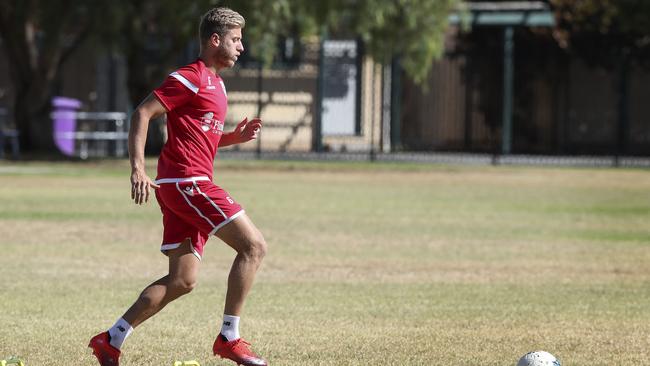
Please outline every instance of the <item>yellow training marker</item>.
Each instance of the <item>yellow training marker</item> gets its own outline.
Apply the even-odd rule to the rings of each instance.
[[[6,360],[0,360],[0,366],[7,366],[14,365],[21,366],[25,366],[24,362],[19,358],[14,356],[12,356]]]
[[[194,360],[190,360],[192,361],[175,361],[173,365],[174,366],[200,366],[199,362]],[[4,366],[2,365],[0,365],[0,366]]]

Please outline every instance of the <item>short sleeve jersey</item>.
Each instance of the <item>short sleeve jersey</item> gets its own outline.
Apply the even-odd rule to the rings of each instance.
[[[158,163],[157,179],[172,178],[184,178],[202,176],[206,176],[212,179],[213,173],[213,165],[219,142],[223,133],[225,117],[227,112],[227,98],[225,86],[221,78],[206,67],[203,61],[199,59],[194,62],[179,69],[168,76],[161,86],[154,90],[153,94],[160,101],[167,111],[167,127],[168,139],[162,150]]]

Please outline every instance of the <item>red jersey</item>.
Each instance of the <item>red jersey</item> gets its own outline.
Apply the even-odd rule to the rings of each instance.
[[[223,132],[227,108],[227,97],[225,87],[221,78],[206,67],[203,61],[199,59],[194,62],[181,68],[170,74],[160,87],[154,90],[153,94],[160,101],[167,111],[167,125],[168,139],[161,152],[158,163],[158,171],[157,180],[206,176],[212,181],[214,159],[217,152],[218,145]]]

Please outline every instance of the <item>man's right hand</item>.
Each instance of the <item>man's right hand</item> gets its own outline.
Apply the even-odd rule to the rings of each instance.
[[[144,171],[138,170],[133,170],[131,176],[131,197],[135,202],[135,203],[140,205],[143,203],[148,201],[150,196],[150,188],[158,189],[160,186],[154,183],[147,175]]]

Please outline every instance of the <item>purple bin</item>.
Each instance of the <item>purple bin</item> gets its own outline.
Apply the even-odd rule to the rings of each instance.
[[[53,120],[54,126],[53,131],[55,144],[64,155],[71,156],[75,156],[75,142],[76,120],[76,111],[81,108],[82,102],[76,99],[64,97],[53,97],[52,102],[53,110],[51,115]]]

